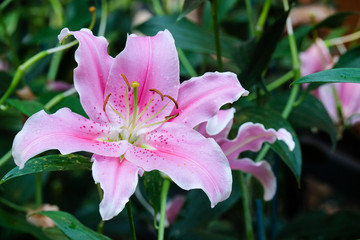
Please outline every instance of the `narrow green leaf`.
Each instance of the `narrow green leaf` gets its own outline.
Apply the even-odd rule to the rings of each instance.
[[[181,20],[181,19],[193,10],[195,9],[201,4],[207,1],[208,0],[185,0],[183,6],[182,11],[177,19],[177,21]]]
[[[195,24],[184,18],[180,21],[176,21],[176,16],[155,16],[148,21],[135,28],[140,31],[146,35],[155,35],[159,31],[166,29],[168,29],[174,37],[176,46],[182,50],[186,50],[193,51],[199,53],[207,53],[216,54],[215,44],[214,40],[214,36],[212,32],[205,28]],[[238,40],[234,38],[228,37],[222,35],[220,38],[222,51],[224,57],[232,57],[234,45],[238,44]]]
[[[13,178],[21,176],[28,174],[40,172],[57,171],[83,170],[91,170],[92,163],[91,163],[89,158],[80,155],[71,154],[67,155],[50,155],[42,157],[34,158],[28,161],[23,169],[19,169],[19,167],[16,167],[10,171],[1,179],[0,184],[1,184]]]
[[[0,208],[0,226],[11,229],[31,234],[32,235],[38,239],[43,240],[49,240],[49,238],[45,235],[41,229],[32,225],[25,220],[26,219],[26,215],[19,215],[12,213],[10,213]]]
[[[70,214],[66,212],[60,211],[42,211],[37,213],[48,217],[51,218],[60,229],[63,233],[71,239],[79,239],[100,240],[110,240],[110,238],[109,238],[104,235],[100,234],[85,226],[73,216]]]
[[[357,46],[350,49],[342,55],[341,56],[337,63],[335,64],[334,68],[359,68],[360,66],[360,46]]]
[[[7,99],[7,101],[6,102],[20,111],[29,117],[35,113],[43,109],[44,109],[44,105],[38,102],[34,101],[28,101],[16,99]]]
[[[305,76],[293,82],[291,85],[295,84],[308,83],[322,83],[343,82],[347,82],[360,83],[360,68],[336,68],[315,73]]]
[[[277,130],[281,128],[284,128],[290,132],[292,136],[295,143],[295,147],[293,151],[290,151],[287,145],[281,141],[277,141],[273,144],[271,144],[271,148],[279,155],[284,162],[290,169],[293,173],[299,184],[300,181],[302,164],[302,157],[301,153],[300,144],[295,132],[289,122],[282,118],[280,114],[272,110],[258,106],[254,107],[248,107],[244,108],[239,111],[241,114],[236,118],[236,122],[240,124],[247,122],[261,123],[267,128],[273,128]]]
[[[248,89],[260,80],[260,76],[267,66],[276,47],[282,35],[286,20],[289,12],[286,12],[280,16],[264,33],[256,44],[251,41],[249,42],[250,46],[248,49],[248,57],[238,58],[240,57],[234,57],[237,59],[237,63],[242,70],[239,79],[244,87]],[[244,45],[243,44],[235,54],[240,55],[238,51],[241,53],[245,53],[243,49]],[[255,48],[251,48],[252,45]],[[243,63],[246,62],[246,64]]]
[[[144,185],[147,197],[149,202],[153,208],[155,213],[159,213],[160,201],[160,197],[162,184],[164,180],[160,174],[159,171],[149,171],[151,172],[146,172],[144,173],[142,178]]]
[[[347,11],[345,12],[339,12],[329,16],[320,22],[315,25],[311,31],[317,29],[326,27],[327,28],[336,28],[341,26],[348,16],[353,15],[359,15],[359,13],[357,12],[353,12]]]

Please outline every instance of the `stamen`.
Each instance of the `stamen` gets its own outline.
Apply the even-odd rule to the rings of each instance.
[[[128,91],[132,90],[131,89],[130,85],[128,81],[128,80],[124,74],[121,74],[121,75],[123,78],[125,82],[128,87]]]
[[[106,112],[106,108],[105,108],[107,103],[108,103],[109,98],[111,95],[111,93],[109,93],[105,99],[103,106],[103,111]]]
[[[165,117],[166,122],[167,121],[176,117],[179,116],[179,113],[177,113],[172,115],[166,116]]]
[[[125,121],[126,121],[123,115],[114,108],[110,105],[112,104],[109,104],[110,108],[119,116]]]
[[[136,81],[133,81],[131,84],[132,89],[133,87],[133,94],[134,102],[133,109],[133,113],[131,122],[133,125],[134,126],[136,125],[137,115],[138,115],[137,102],[137,88],[138,88],[140,84]]]
[[[164,95],[164,97],[166,97],[170,99],[170,100],[174,102],[176,109],[178,109],[178,104],[174,98],[168,95]]]
[[[161,99],[162,100],[163,100],[164,96],[159,90],[155,89],[149,89],[149,91],[155,92],[160,95]]]

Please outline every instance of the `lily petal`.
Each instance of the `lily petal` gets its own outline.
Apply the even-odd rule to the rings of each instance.
[[[113,62],[113,58],[107,54],[108,41],[103,37],[95,37],[89,29],[81,29],[81,31],[71,31],[67,28],[64,28],[58,36],[60,43],[64,37],[71,34],[79,41],[79,46],[75,53],[75,60],[77,61],[78,65],[74,72],[74,84],[77,91],[79,93],[81,104],[88,116],[95,122],[104,123],[108,122],[107,116],[103,113],[104,95],[105,87],[110,68]]]
[[[240,170],[251,174],[259,180],[263,186],[264,190],[264,200],[268,201],[272,199],[276,192],[277,182],[276,184],[276,179],[269,163],[265,161],[255,162],[250,159],[246,158],[242,159],[236,160],[229,160],[231,169],[236,170]]]
[[[134,33],[128,36],[125,49],[116,57],[110,72],[109,80],[106,86],[105,95],[112,94],[108,102],[124,116],[126,113],[126,85],[124,80],[122,74],[126,77],[129,83],[136,81],[139,83],[138,92],[138,102],[139,112],[141,112],[154,96],[154,100],[140,120],[148,119],[162,108],[166,102],[170,101],[170,105],[158,115],[147,123],[157,122],[164,120],[164,117],[169,115],[174,105],[169,98],[165,98],[162,102],[160,95],[148,90],[152,89],[156,89],[164,95],[168,95],[175,99],[177,98],[180,85],[179,78],[179,62],[174,40],[170,32],[165,30],[152,37],[136,36]],[[133,106],[133,95],[132,91],[129,95],[130,114],[132,112]]]
[[[180,87],[178,99],[179,109],[173,111],[173,114],[178,112],[179,116],[170,121],[185,124],[192,128],[201,123],[206,121],[212,117],[217,113],[221,106],[227,103],[232,103],[237,100],[243,95],[248,95],[248,92],[241,86],[237,77],[234,73],[227,72],[223,73],[216,72],[214,73],[206,73],[200,77],[195,77],[182,83]]]
[[[135,192],[138,181],[138,175],[143,175],[143,170],[125,159],[122,160],[118,157],[106,157],[94,154],[92,158],[93,163],[92,170],[93,176],[95,183],[99,183],[104,192],[103,199],[100,204],[100,213],[103,220],[108,220],[119,214],[123,210],[131,195]]]
[[[231,191],[232,181],[232,176],[228,161],[220,148],[213,139],[208,139],[204,137],[196,131],[181,124],[171,123],[165,123],[160,127],[148,133],[144,138],[144,145],[148,146],[148,149],[137,147],[131,145],[125,155],[126,159],[141,167],[146,171],[157,169],[168,175],[177,185],[186,190],[200,188],[206,193],[210,200],[212,208],[219,202],[224,200],[229,197]]]
[[[232,140],[226,140],[220,145],[229,160],[236,160],[241,152],[246,151],[259,151],[261,147],[264,142],[274,143],[277,139],[282,140],[287,144],[290,150],[294,149],[295,144],[290,134],[287,130],[283,129],[276,131],[273,129],[267,129],[261,124],[248,122],[241,125],[238,131],[237,137]]]
[[[63,154],[67,154],[78,151],[86,151],[108,156],[121,156],[126,150],[128,145],[127,141],[120,141],[114,142],[102,141],[101,139],[112,133],[109,125],[103,125],[87,119],[79,115],[72,112],[67,108],[62,108],[50,116],[43,110],[31,116],[26,122],[22,130],[15,137],[12,150],[15,163],[22,169],[27,160],[36,155],[47,150],[54,149],[58,149]]]

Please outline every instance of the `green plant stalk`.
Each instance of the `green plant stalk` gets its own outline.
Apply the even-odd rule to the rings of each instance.
[[[133,217],[131,204],[130,199],[129,200],[126,204],[127,213],[128,217],[129,226],[131,235],[131,239],[134,240],[136,240],[136,235],[134,223]]]
[[[263,32],[263,28],[267,18],[269,10],[271,6],[272,0],[265,0],[265,2],[264,4],[259,18],[255,29],[255,34],[258,39],[259,39]]]
[[[36,184],[35,189],[35,196],[36,208],[40,208],[42,204],[42,173],[36,173],[35,176],[35,180]]]
[[[161,192],[160,213],[160,218],[158,232],[158,240],[162,240],[164,239],[165,227],[166,204],[167,196],[169,189],[171,181],[167,178],[165,178],[163,183]]]
[[[12,57],[14,61],[16,67],[18,67],[20,64],[20,62],[14,47],[13,42],[7,31],[6,25],[4,19],[2,11],[2,9],[0,9],[0,24],[3,29],[3,31],[6,43],[8,46],[12,55]]]
[[[102,234],[103,232],[104,224],[104,220],[103,222],[102,218],[98,225],[97,230],[98,233]],[[101,202],[103,198],[103,192],[101,188],[100,183],[98,183],[96,184],[100,200]]]
[[[21,212],[25,212],[26,214],[27,210],[26,208],[13,203],[1,197],[0,198],[0,202],[5,205],[13,209]]]
[[[177,48],[178,54],[180,61],[186,70],[190,75],[191,77],[195,77],[198,76],[195,70],[192,66],[188,59],[182,50],[183,49]]]
[[[55,15],[57,19],[57,27],[62,27],[63,25],[63,9],[61,3],[57,0],[49,0],[52,7],[54,11]]]
[[[103,0],[101,1],[102,5],[101,13],[100,22],[98,33],[98,36],[103,36],[105,35],[106,27],[108,12],[108,7],[107,0]]]
[[[220,39],[219,25],[218,18],[218,0],[212,0],[211,3],[211,12],[213,20],[214,34],[216,48],[216,52],[217,58],[218,69],[220,72],[223,71],[223,67],[221,50]]]
[[[165,15],[165,13],[161,5],[159,0],[152,0],[154,10],[156,14],[156,15],[161,16],[161,15]]]
[[[62,58],[63,52],[58,52],[54,54],[51,61],[48,74],[47,76],[47,80],[50,81],[54,81],[56,79],[56,75],[57,75],[60,64]]]
[[[61,46],[46,50],[40,52],[35,55],[19,66],[16,71],[11,83],[9,87],[4,94],[0,100],[0,105],[4,104],[6,100],[12,93],[16,88],[18,84],[23,76],[26,70],[32,65],[43,58],[53,53],[67,49],[77,44],[79,42],[76,40],[69,43],[62,46]]]
[[[247,187],[246,180],[244,176],[244,173],[240,172],[240,186],[242,194],[242,200],[244,215],[245,225],[246,235],[246,239],[250,240],[254,240],[254,236],[252,224],[252,219],[250,211],[250,201],[249,192]]]
[[[256,32],[255,31],[255,27],[253,17],[252,8],[250,0],[245,0],[246,10],[248,18],[249,23],[250,35],[252,37],[254,37]]]
[[[0,168],[9,160],[10,160],[12,156],[12,153],[11,148],[2,158],[1,156],[0,163]]]
[[[0,5],[0,10],[2,10],[13,1],[11,0],[7,0],[3,1]]]

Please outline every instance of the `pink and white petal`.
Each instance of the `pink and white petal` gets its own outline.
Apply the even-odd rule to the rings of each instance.
[[[230,131],[233,121],[235,111],[234,107],[229,109],[225,110],[219,110],[218,113],[206,122],[201,123],[197,126],[194,129],[198,131],[200,133],[207,138],[212,137],[220,146],[224,139],[226,139]]]
[[[79,31],[70,31],[66,28],[64,28],[59,35],[59,40],[68,35],[74,35],[79,42],[79,46],[75,53],[75,59],[78,64],[74,71],[74,85],[79,94],[80,98],[81,104],[88,116],[95,122],[104,123],[108,122],[108,119],[105,113],[103,113],[104,95],[105,88],[111,66],[114,61],[112,57],[108,55],[107,51],[108,41],[103,37],[95,37],[89,29],[82,29]]]
[[[123,141],[110,142],[106,140],[102,141],[101,139],[105,139],[112,136],[111,126],[106,124],[103,125],[87,119],[73,112],[67,108],[62,108],[50,116],[43,110],[31,116],[25,123],[22,130],[16,136],[14,140],[12,150],[15,163],[22,169],[27,160],[36,155],[47,150],[53,149],[57,149],[63,154],[67,154],[78,151],[84,151],[91,152],[107,156],[120,156],[126,151],[128,144],[127,140]],[[114,138],[117,137],[115,132]]]
[[[184,124],[192,128],[199,124],[208,120],[216,114],[222,105],[228,103],[232,103],[237,100],[243,95],[245,96],[249,93],[241,86],[237,77],[234,73],[227,72],[223,73],[216,72],[214,73],[206,73],[200,77],[195,77],[181,84],[177,101],[179,105],[179,109],[174,109],[172,114],[179,113],[179,116],[170,120],[173,122]]]
[[[277,185],[276,180],[276,178],[273,172],[269,163],[265,161],[255,162],[250,159],[246,158],[242,159],[236,160],[231,160],[229,161],[231,169],[234,170],[240,170],[251,174],[260,181],[260,182],[263,186],[264,190],[264,200],[268,201],[272,199],[276,192]]]
[[[342,111],[345,119],[349,118],[353,115],[360,113],[360,84],[356,83],[335,83],[334,85],[337,91],[342,108]]]
[[[152,37],[144,36],[137,36],[133,34],[128,36],[125,49],[116,57],[110,72],[109,80],[106,87],[106,95],[110,93],[112,94],[108,102],[123,115],[126,113],[126,95],[125,97],[126,86],[121,74],[125,75],[129,82],[137,81],[140,85],[138,88],[138,104],[140,113],[150,101],[155,94],[154,100],[140,120],[146,119],[158,112],[169,100],[170,102],[169,106],[157,116],[147,123],[157,122],[164,120],[164,117],[169,115],[174,105],[167,97],[162,101],[160,95],[148,90],[155,89],[161,92],[162,94],[171,96],[172,98],[177,99],[180,84],[179,79],[179,62],[174,40],[170,32],[165,30]],[[130,91],[129,96],[130,113],[133,107],[133,91]]]
[[[331,117],[334,122],[338,122],[339,120],[336,105],[334,93],[335,89],[335,85],[331,83],[320,86],[317,90],[317,96],[321,102],[322,102],[330,117]]]
[[[144,136],[143,146],[149,146],[146,148],[142,148],[131,145],[125,155],[126,159],[141,167],[146,171],[150,171],[156,169],[166,174],[178,185],[185,190],[194,189],[202,189],[210,199],[212,208],[219,202],[224,200],[229,197],[231,191],[232,179],[231,171],[226,157],[220,148],[213,139],[204,137],[196,131],[181,124],[171,123],[166,123]]]
[[[142,176],[143,170],[125,159],[121,160],[119,157],[107,157],[94,154],[92,158],[93,163],[92,172],[95,183],[99,183],[104,193],[103,198],[100,204],[100,213],[103,220],[108,220],[119,214],[121,212],[131,196],[135,192],[138,181],[138,175]]]
[[[273,143],[277,140],[283,140],[288,146],[291,151],[294,147],[294,142],[291,135],[287,130],[283,129],[276,131],[273,128],[267,129],[261,124],[248,122],[241,125],[238,131],[237,137],[232,140],[224,140],[221,145],[221,147],[229,160],[236,160],[241,152],[248,151],[260,151],[261,147],[264,142]]]

